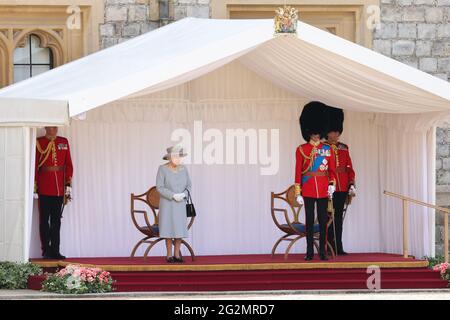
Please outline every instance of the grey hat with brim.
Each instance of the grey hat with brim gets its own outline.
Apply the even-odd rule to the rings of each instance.
[[[185,153],[183,148],[180,146],[173,146],[168,148],[167,149],[167,153],[163,158],[163,160],[169,160],[171,155],[178,155],[179,157],[183,157],[187,156],[187,153]]]

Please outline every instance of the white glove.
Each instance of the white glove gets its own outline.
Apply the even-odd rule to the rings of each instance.
[[[38,193],[37,183],[35,181],[34,186],[34,190],[33,197],[34,199],[38,199],[39,198]]]
[[[356,195],[356,189],[354,185],[351,185],[350,189],[349,187],[349,195],[353,197],[357,196]]]
[[[67,201],[71,201],[72,200],[71,196],[72,190],[71,186],[66,186],[65,189],[65,196],[67,200]]]
[[[176,193],[178,194],[174,194],[173,199],[178,202],[182,201],[186,196],[184,193]]]
[[[304,205],[304,201],[302,196],[300,195],[299,194],[296,198],[296,202],[300,205]]]
[[[328,197],[331,198],[332,198],[333,194],[334,193],[336,189],[334,185],[329,185],[328,188]]]

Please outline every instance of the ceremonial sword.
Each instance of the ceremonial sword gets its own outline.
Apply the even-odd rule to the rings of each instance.
[[[334,238],[335,250],[337,250],[337,242],[336,235],[335,218],[335,212],[333,204],[333,195],[331,194],[328,199],[328,213],[329,211],[332,215],[333,219],[333,232]],[[337,251],[335,254],[336,257],[337,253]]]

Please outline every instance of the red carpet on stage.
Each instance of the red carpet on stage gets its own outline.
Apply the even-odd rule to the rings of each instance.
[[[330,289],[367,289],[367,279],[372,275],[366,271],[369,266],[380,266],[381,289],[436,288],[445,288],[448,284],[441,279],[439,274],[427,268],[428,261],[411,258],[406,259],[399,255],[376,253],[356,253],[345,256],[339,256],[328,261],[320,261],[317,256],[313,261],[307,262],[303,260],[304,254],[291,254],[287,260],[283,260],[283,255],[277,255],[273,258],[269,255],[242,255],[198,256],[195,261],[191,261],[190,257],[185,257],[185,264],[166,264],[164,257],[134,258],[125,257],[109,258],[69,258],[65,260],[43,260],[35,259],[31,261],[49,270],[63,267],[69,264],[78,264],[88,266],[96,266],[111,272],[113,278],[116,282],[115,291],[225,291],[248,290],[297,290]],[[29,288],[40,289],[40,283],[43,277],[36,277],[29,280]]]

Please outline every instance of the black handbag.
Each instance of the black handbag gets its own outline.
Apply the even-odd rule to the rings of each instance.
[[[188,194],[186,206],[186,214],[188,218],[197,216],[196,215],[196,211],[193,202],[192,204],[192,199],[190,193],[188,189],[185,190],[189,193]]]

